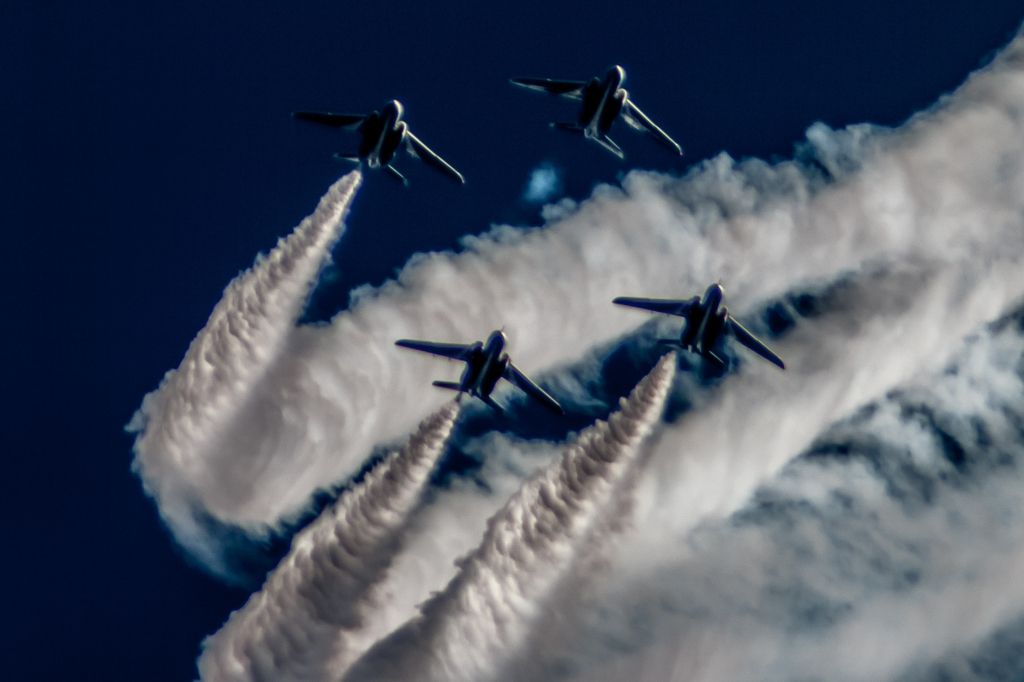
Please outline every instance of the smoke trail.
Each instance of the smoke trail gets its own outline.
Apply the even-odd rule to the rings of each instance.
[[[681,532],[668,520],[691,505],[687,498],[658,498],[662,514],[642,514],[616,555],[615,566],[590,584],[585,608],[560,610],[559,629],[548,627],[546,647],[531,651],[532,661],[504,679],[701,680],[827,679],[832,680],[1018,680],[1024,669],[1012,647],[1019,640],[1024,614],[1024,583],[1018,579],[1024,556],[1024,340],[1024,308],[973,337],[947,368],[887,394],[832,427],[729,520],[708,520],[692,532]],[[970,661],[987,662],[983,671]],[[993,647],[1009,654],[997,658]]]
[[[196,503],[215,515],[220,512],[218,496],[203,494],[207,479],[226,467],[234,477],[244,477],[246,470],[259,469],[262,463],[249,457],[242,462],[223,462],[223,448],[218,439],[281,352],[305,304],[313,280],[343,231],[343,220],[362,178],[355,170],[337,181],[321,200],[316,210],[265,257],[258,257],[254,266],[231,282],[177,370],[168,372],[158,389],[148,395],[127,430],[137,432],[133,469],[141,476],[147,493],[156,498],[163,516],[182,543],[216,570],[219,560],[203,543],[193,517],[192,503]]]
[[[452,428],[458,409],[454,401],[426,419],[402,450],[393,452],[368,473],[362,482],[346,492],[314,522],[294,538],[290,553],[271,574],[261,591],[251,597],[244,607],[233,614],[223,628],[204,642],[199,668],[202,679],[208,682],[275,680],[336,680],[359,654],[383,633],[373,631],[374,613],[386,608],[386,598],[372,589],[382,578],[399,547],[401,533],[417,503]]]
[[[756,302],[845,272],[859,273],[883,263],[933,263],[941,293],[924,298],[968,317],[945,316],[958,329],[968,329],[999,311],[982,300],[994,284],[988,269],[1005,272],[1024,250],[1024,120],[1024,74],[1021,69],[1024,39],[1018,38],[994,61],[938,106],[893,132],[860,125],[836,132],[814,125],[797,160],[772,166],[754,159],[738,163],[724,155],[703,164],[681,179],[634,172],[625,179],[622,192],[604,186],[570,215],[551,210],[546,229],[496,228],[483,237],[467,237],[463,254],[427,254],[413,258],[395,282],[354,292],[352,306],[326,326],[297,329],[268,378],[249,394],[218,443],[218,468],[209,467],[196,504],[224,522],[252,529],[275,525],[300,513],[318,487],[351,474],[374,445],[407,434],[422,413],[445,398],[429,386],[437,365],[392,350],[394,338],[409,337],[468,342],[506,324],[518,364],[531,369],[563,365],[595,345],[628,332],[638,319],[633,312],[614,309],[608,302],[617,295],[686,296],[721,278],[735,310],[748,310]],[[888,351],[885,369],[875,377],[851,372],[852,391],[818,396],[826,405],[801,427],[791,417],[775,436],[775,455],[725,502],[713,500],[703,508],[728,513],[756,483],[800,449],[822,424],[909,374],[901,366],[923,369],[942,360],[950,347],[928,336],[927,343],[909,344],[902,354]],[[889,325],[893,343],[906,340],[910,324],[896,311],[869,324],[872,342],[860,348],[852,340],[845,346],[864,362],[886,337],[876,326]],[[788,349],[808,352],[827,379],[829,358],[818,355],[812,333],[799,331]],[[799,397],[797,380],[761,375],[755,388],[768,401],[780,385]],[[997,299],[1005,302],[1021,294],[1018,278],[1010,277]],[[718,429],[733,423],[726,396],[718,399]],[[188,479],[188,472],[168,465],[159,476]],[[929,320],[923,307],[908,306],[914,320]],[[761,430],[778,414],[760,411]],[[711,441],[728,445],[728,430]]]
[[[641,443],[661,413],[674,371],[675,354],[668,354],[636,388],[617,413],[580,434],[578,441],[568,447],[559,461],[528,481],[490,522],[481,546],[461,564],[460,573],[442,593],[425,604],[419,617],[374,648],[353,667],[346,680],[382,679],[421,680],[491,680],[524,640],[546,596],[572,560],[575,548],[637,453]]]

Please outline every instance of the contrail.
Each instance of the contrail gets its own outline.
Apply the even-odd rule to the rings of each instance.
[[[966,298],[978,296],[993,281],[983,273],[990,263],[1002,270],[1024,251],[1024,72],[1024,39],[1018,38],[1001,55],[940,104],[893,131],[857,125],[840,132],[812,125],[802,156],[816,163],[786,162],[772,166],[755,159],[738,163],[725,155],[706,161],[681,179],[634,171],[623,182],[623,190],[601,187],[576,209],[550,209],[544,229],[496,228],[485,236],[464,238],[465,251],[414,256],[394,283],[353,291],[352,305],[328,325],[296,329],[270,374],[254,391],[238,391],[237,416],[220,433],[215,452],[183,449],[150,468],[146,448],[138,450],[150,490],[188,490],[197,509],[247,530],[275,527],[303,512],[316,489],[352,474],[376,444],[390,442],[411,430],[421,415],[441,404],[446,396],[430,387],[437,365],[394,350],[393,341],[404,336],[465,343],[505,325],[518,364],[534,372],[564,366],[598,344],[628,333],[640,321],[635,312],[614,309],[610,299],[621,295],[681,297],[702,291],[709,281],[723,281],[732,311],[744,311],[799,287],[832,280],[839,273],[860,273],[882,262],[948,263],[964,281],[947,287],[952,301],[959,286]],[[832,404],[838,412],[906,375],[882,372]],[[157,493],[163,513],[179,536],[188,525],[191,509]],[[922,344],[887,362],[927,369]],[[758,379],[763,398],[771,400],[777,387],[791,381],[788,373]],[[979,316],[955,323],[967,329],[994,313],[981,305],[966,308]],[[803,432],[779,449],[791,456],[809,436]],[[908,328],[898,313],[884,318],[893,331]],[[156,416],[165,409],[154,397],[143,413]],[[1021,293],[1008,284],[1000,299],[1009,301]],[[732,421],[722,406],[719,424]],[[930,346],[948,352],[938,341]]]
[[[355,170],[337,181],[321,200],[315,212],[250,269],[231,282],[202,330],[192,343],[178,369],[168,373],[157,390],[147,396],[128,429],[137,432],[133,468],[142,478],[146,491],[156,499],[162,514],[180,542],[209,566],[222,573],[217,552],[207,547],[200,529],[195,527],[193,504],[216,516],[221,512],[219,497],[225,490],[210,495],[205,483],[227,468],[234,477],[245,477],[245,470],[260,470],[268,464],[247,457],[245,461],[223,461],[223,444],[218,440],[279,356],[302,311],[315,278],[344,228],[343,221],[362,178]]]
[[[841,680],[1020,680],[1024,669],[1019,647],[1024,619],[1024,583],[1019,579],[1024,549],[1024,307],[979,331],[942,371],[923,376],[867,404],[826,431],[807,452],[765,485],[732,517],[704,522],[695,532],[682,535],[657,515],[640,518],[618,553],[614,569],[590,584],[588,612],[561,619],[561,629],[546,628],[553,640],[545,652],[531,651],[534,666],[514,679],[606,681],[816,679]],[[686,508],[687,499],[666,502],[665,517]]]
[[[266,583],[217,633],[205,640],[199,663],[200,677],[206,682],[231,682],[336,680],[356,657],[385,632],[373,632],[373,625],[387,605],[386,595],[375,594],[374,586],[379,584],[400,546],[401,536],[451,431],[459,407],[452,401],[425,420],[403,448],[390,454],[367,474],[363,481],[347,491],[315,521],[294,538],[290,552],[268,578]]]
[[[629,467],[641,443],[660,416],[674,374],[676,355],[670,352],[622,403],[620,410],[581,433],[556,462],[525,483],[498,514],[490,520],[482,545],[460,564],[460,572],[445,590],[423,606],[421,615],[369,651],[351,670],[344,680],[492,680],[523,643],[548,594],[571,563],[578,544]]]

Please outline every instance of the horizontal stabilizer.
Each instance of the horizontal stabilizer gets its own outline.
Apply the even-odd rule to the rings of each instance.
[[[614,304],[637,308],[653,312],[685,317],[699,304],[700,299],[696,297],[686,300],[625,297],[618,297],[612,300]]]
[[[583,134],[584,129],[574,123],[553,122],[549,124],[552,128],[566,132],[578,134]]]
[[[395,345],[444,357],[461,360],[465,360],[467,352],[473,349],[475,345],[469,344],[462,344],[440,343],[410,339],[401,339],[395,342]]]
[[[530,89],[540,91],[573,99],[579,99],[586,83],[579,81],[564,81],[551,79],[529,78],[514,78],[509,81],[516,85]]]
[[[458,382],[439,381],[435,381],[431,384],[436,387],[457,391],[461,391],[461,386]]]
[[[357,153],[347,153],[337,152],[333,154],[334,158],[358,164],[361,163],[361,159]]]
[[[297,111],[292,113],[293,117],[304,120],[334,127],[355,129],[363,122],[366,117],[365,115],[340,114],[334,113],[322,112]]]

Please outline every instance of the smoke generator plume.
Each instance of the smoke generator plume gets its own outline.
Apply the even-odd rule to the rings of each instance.
[[[958,335],[999,313],[986,306],[962,306],[954,297],[983,300],[996,272],[1014,268],[1024,250],[1024,120],[1024,38],[1018,38],[999,56],[938,105],[892,130],[863,125],[837,131],[815,123],[795,160],[772,165],[756,159],[736,162],[725,154],[697,165],[682,178],[632,171],[617,189],[600,185],[587,201],[548,208],[543,229],[496,228],[486,235],[465,237],[461,253],[417,254],[392,283],[354,290],[349,308],[324,325],[296,328],[261,382],[229,392],[238,399],[217,414],[215,437],[185,438],[161,425],[180,422],[165,407],[168,390],[150,397],[141,414],[150,421],[137,449],[140,469],[174,532],[192,550],[207,548],[206,563],[215,562],[224,548],[211,529],[195,526],[200,513],[234,530],[256,536],[294,521],[307,509],[316,490],[356,472],[374,446],[399,438],[446,398],[429,385],[438,378],[435,365],[393,350],[393,341],[402,336],[465,343],[506,324],[518,365],[538,369],[565,367],[602,343],[611,348],[643,319],[609,304],[617,295],[684,298],[721,279],[729,294],[729,307],[744,322],[758,326],[744,314],[759,303],[889,263],[919,263],[922,269],[958,273],[960,284],[942,284],[950,295],[933,298],[935,305],[956,304],[948,316],[959,328],[943,331],[919,306],[907,308],[933,332],[950,336],[950,343],[913,344],[921,329],[894,309],[883,319],[891,349],[881,347],[882,334],[873,334],[870,346],[852,338],[847,346],[866,357],[881,349],[888,367],[926,371],[943,362]],[[908,377],[904,371],[883,372],[857,385],[820,419],[805,420],[799,440],[777,431],[778,455],[768,468],[747,477],[754,483],[801,449],[816,430],[856,403]],[[555,371],[547,378],[558,398],[581,385],[568,373]],[[788,371],[761,384],[779,411],[776,386],[796,383]],[[1019,280],[1011,280],[993,301],[1009,301],[1022,294]],[[803,349],[781,344],[780,353],[796,367]],[[819,374],[828,377],[836,353],[820,359]],[[578,404],[597,403],[580,387]],[[807,348],[815,349],[814,331],[804,334]],[[751,490],[744,484],[728,506]],[[723,406],[720,420],[729,422],[731,412]],[[711,500],[707,509],[726,508]]]
[[[199,662],[200,677],[206,682],[336,680],[359,654],[376,639],[372,631],[373,613],[385,608],[384,598],[372,589],[381,581],[401,543],[401,536],[449,436],[459,407],[452,401],[424,420],[405,446],[387,456],[294,539],[289,554],[271,574],[260,592],[253,595],[243,608],[233,614],[221,630],[206,640]]]
[[[191,506],[204,478],[219,465],[217,437],[275,360],[302,311],[315,278],[344,229],[343,221],[362,178],[356,170],[339,179],[321,200],[316,210],[266,256],[258,258],[252,268],[231,281],[202,331],[196,336],[177,371],[169,371],[158,389],[147,396],[128,428],[138,433],[133,468],[140,474],[147,492],[156,498],[164,519],[187,548],[216,570],[219,559],[202,545],[196,528],[188,527],[193,520]],[[207,497],[201,501],[209,510],[216,507]]]
[[[675,372],[676,354],[670,353],[639,383],[617,413],[582,432],[557,461],[526,482],[490,522],[480,547],[460,564],[460,572],[444,591],[424,604],[421,615],[371,649],[343,679],[352,682],[366,680],[490,680],[518,651],[542,610],[546,596],[571,566],[578,544],[602,510],[638,452],[642,442],[660,416]]]

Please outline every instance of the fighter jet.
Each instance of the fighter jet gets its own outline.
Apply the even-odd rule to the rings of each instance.
[[[697,353],[722,367],[726,366],[726,361],[713,351],[713,347],[721,334],[731,332],[738,342],[779,367],[785,369],[784,361],[728,314],[727,308],[719,307],[724,297],[724,291],[720,284],[709,285],[702,299],[695,296],[688,300],[654,299],[621,297],[614,299],[613,303],[676,316],[684,317],[686,321],[679,340],[659,340],[659,343],[680,347]]]
[[[531,78],[514,78],[510,81],[516,85],[576,100],[582,100],[582,106],[576,123],[551,123],[557,129],[582,134],[585,138],[594,141],[619,158],[624,158],[623,150],[606,135],[617,118],[621,118],[632,128],[650,134],[661,143],[679,155],[683,154],[681,147],[656,125],[637,107],[621,84],[626,78],[625,69],[616,65],[608,70],[603,80],[595,76],[590,82]]]
[[[506,337],[502,331],[497,330],[492,332],[485,343],[478,341],[472,344],[454,344],[402,339],[395,342],[399,346],[463,361],[467,363],[460,382],[433,381],[434,386],[457,391],[461,394],[468,393],[479,398],[500,414],[503,409],[489,396],[499,379],[503,378],[517,386],[528,395],[550,409],[560,414],[565,414],[558,402],[534,383],[513,364],[504,349]]]
[[[366,115],[360,115],[302,111],[292,112],[295,118],[359,132],[362,138],[357,151],[349,153],[336,153],[336,157],[355,162],[366,162],[369,168],[382,168],[392,177],[407,185],[409,181],[390,164],[403,141],[408,153],[460,183],[464,183],[463,176],[431,150],[408,129],[408,125],[401,119],[404,112],[403,104],[393,99],[379,110]]]

